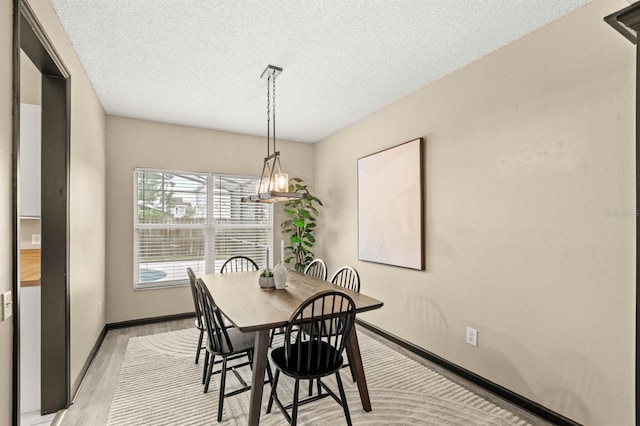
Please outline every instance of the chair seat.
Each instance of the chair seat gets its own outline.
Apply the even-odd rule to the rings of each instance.
[[[222,355],[230,355],[248,351],[254,349],[255,337],[255,332],[248,333],[244,333],[234,328],[229,328],[227,331],[233,350],[228,347],[225,340],[222,338],[222,352],[213,351],[209,346],[209,350],[214,353]]]
[[[334,347],[323,341],[313,340],[313,341],[302,342],[291,345],[290,358],[288,364],[285,355],[285,347],[279,347],[272,350],[271,354],[271,358],[273,362],[282,372],[291,377],[302,379],[321,377],[332,374],[341,368],[343,363],[343,357]],[[314,360],[309,367],[307,364],[308,359]],[[307,357],[310,350],[312,351],[311,358]],[[300,359],[300,368],[298,369],[298,359]]]
[[[225,328],[229,328],[234,327],[233,323],[225,316],[223,314],[222,317],[223,324]]]

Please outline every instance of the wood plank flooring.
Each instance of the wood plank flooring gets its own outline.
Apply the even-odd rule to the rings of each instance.
[[[112,400],[115,393],[117,383],[129,338],[134,337],[160,333],[187,328],[195,326],[192,318],[181,320],[110,330],[107,334],[93,362],[89,368],[73,403],[59,421],[55,421],[54,424],[65,425],[106,425]]]
[[[72,406],[54,420],[53,425],[90,425],[97,426],[106,424],[129,338],[159,333],[193,327],[193,319],[186,319],[111,330],[107,334],[103,343],[87,373]],[[391,347],[488,400],[498,406],[510,411],[535,426],[546,426],[551,424],[538,417],[466,380],[440,367],[359,326],[358,331],[362,332]],[[196,343],[194,341],[194,356]]]

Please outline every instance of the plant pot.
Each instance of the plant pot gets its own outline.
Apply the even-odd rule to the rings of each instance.
[[[259,284],[261,288],[274,288],[275,286],[274,278],[270,277],[260,276],[259,279]]]

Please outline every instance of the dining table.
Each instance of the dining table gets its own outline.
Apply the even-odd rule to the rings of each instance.
[[[241,332],[255,332],[255,338],[248,424],[254,426],[259,424],[262,401],[265,370],[267,365],[271,330],[285,328],[294,311],[309,297],[326,290],[339,290],[351,297],[355,303],[357,313],[378,309],[383,306],[383,302],[374,298],[298,272],[289,271],[287,275],[286,287],[282,289],[260,287],[258,283],[261,271],[204,274],[201,278],[209,289],[218,308],[231,323]],[[351,328],[345,345],[349,363],[357,384],[363,409],[368,412],[372,410],[355,326]]]

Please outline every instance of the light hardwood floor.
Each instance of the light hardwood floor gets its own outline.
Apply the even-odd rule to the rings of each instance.
[[[193,327],[193,319],[186,319],[112,330],[108,332],[102,345],[89,369],[72,406],[63,413],[59,413],[52,425],[88,425],[97,426],[106,424],[120,371],[129,338],[133,337],[153,334]],[[535,426],[543,426],[551,424],[538,417],[466,380],[438,366],[359,326],[358,330],[393,348],[495,404],[519,416]]]
[[[106,424],[110,409],[111,402],[115,393],[117,383],[129,338],[134,337],[160,333],[187,328],[194,326],[194,319],[179,320],[110,330],[107,334],[82,383],[73,403],[60,420],[56,419],[52,425],[88,425],[97,426]]]

